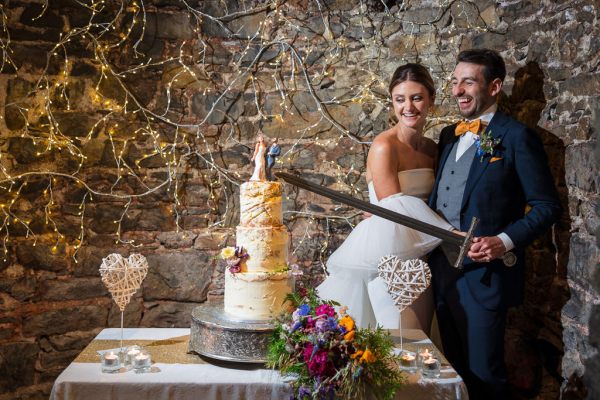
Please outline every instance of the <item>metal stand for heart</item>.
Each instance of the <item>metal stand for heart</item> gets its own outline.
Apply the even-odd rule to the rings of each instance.
[[[123,351],[123,322],[124,310],[134,294],[140,287],[143,280],[146,276],[148,271],[148,264],[146,258],[140,254],[131,254],[127,259],[116,253],[113,253],[103,259],[99,270],[103,282],[111,294],[112,298],[118,306],[121,312],[121,340],[120,347]]]
[[[408,260],[404,261],[393,255],[389,255],[381,258],[378,267],[378,275],[385,282],[388,292],[394,301],[397,308],[402,312],[405,308],[409,306],[425,291],[429,285],[431,280],[431,273],[427,263],[419,259]],[[402,330],[401,323],[402,319],[400,314],[400,330]],[[400,340],[401,340],[400,347],[403,348],[402,339],[402,334]]]

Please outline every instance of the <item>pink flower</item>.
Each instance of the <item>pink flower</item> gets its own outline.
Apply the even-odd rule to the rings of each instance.
[[[329,359],[328,355],[328,351],[324,349],[319,349],[315,351],[314,346],[309,342],[304,349],[303,354],[304,361],[306,362],[309,372],[311,376],[317,376],[321,377],[326,376],[331,376],[335,375],[335,368],[333,364]]]
[[[241,260],[240,258],[231,258],[226,260],[226,265],[231,268],[239,265]]]
[[[317,307],[315,312],[317,316],[324,315],[331,317],[335,317],[335,311],[333,307],[329,305],[325,304],[322,304]]]

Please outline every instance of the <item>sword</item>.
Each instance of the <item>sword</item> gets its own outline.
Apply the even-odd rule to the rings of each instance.
[[[421,221],[417,219],[400,214],[387,209],[355,198],[346,194],[324,187],[320,186],[294,175],[282,172],[278,172],[274,174],[280,178],[293,185],[347,205],[351,206],[388,220],[430,235],[440,239],[445,242],[455,245],[459,247],[459,252],[456,261],[453,263],[455,268],[462,270],[462,261],[471,246],[474,232],[478,222],[477,218],[473,216],[467,235],[463,236],[427,223]]]

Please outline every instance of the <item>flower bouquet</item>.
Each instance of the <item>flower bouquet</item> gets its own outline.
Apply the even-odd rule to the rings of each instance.
[[[242,267],[242,263],[245,259],[249,257],[248,253],[246,251],[243,247],[239,246],[233,247],[226,247],[221,250],[220,257],[226,261],[227,267],[232,274],[236,273],[241,272]]]
[[[378,399],[392,399],[396,391],[402,383],[403,377],[398,367],[398,357],[393,352],[394,345],[389,334],[380,327],[374,330],[357,328],[353,320],[342,307],[337,313],[334,307],[337,303],[320,299],[312,289],[287,296],[294,310],[285,314],[276,324],[273,340],[270,345],[267,366],[279,369],[284,377],[291,378],[294,394],[292,398],[297,400],[318,399],[365,399],[368,393]]]

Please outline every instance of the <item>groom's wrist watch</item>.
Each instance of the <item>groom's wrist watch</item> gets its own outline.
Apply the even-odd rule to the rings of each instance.
[[[501,257],[504,265],[508,267],[512,267],[516,264],[517,258],[515,254],[511,251],[507,252]]]

